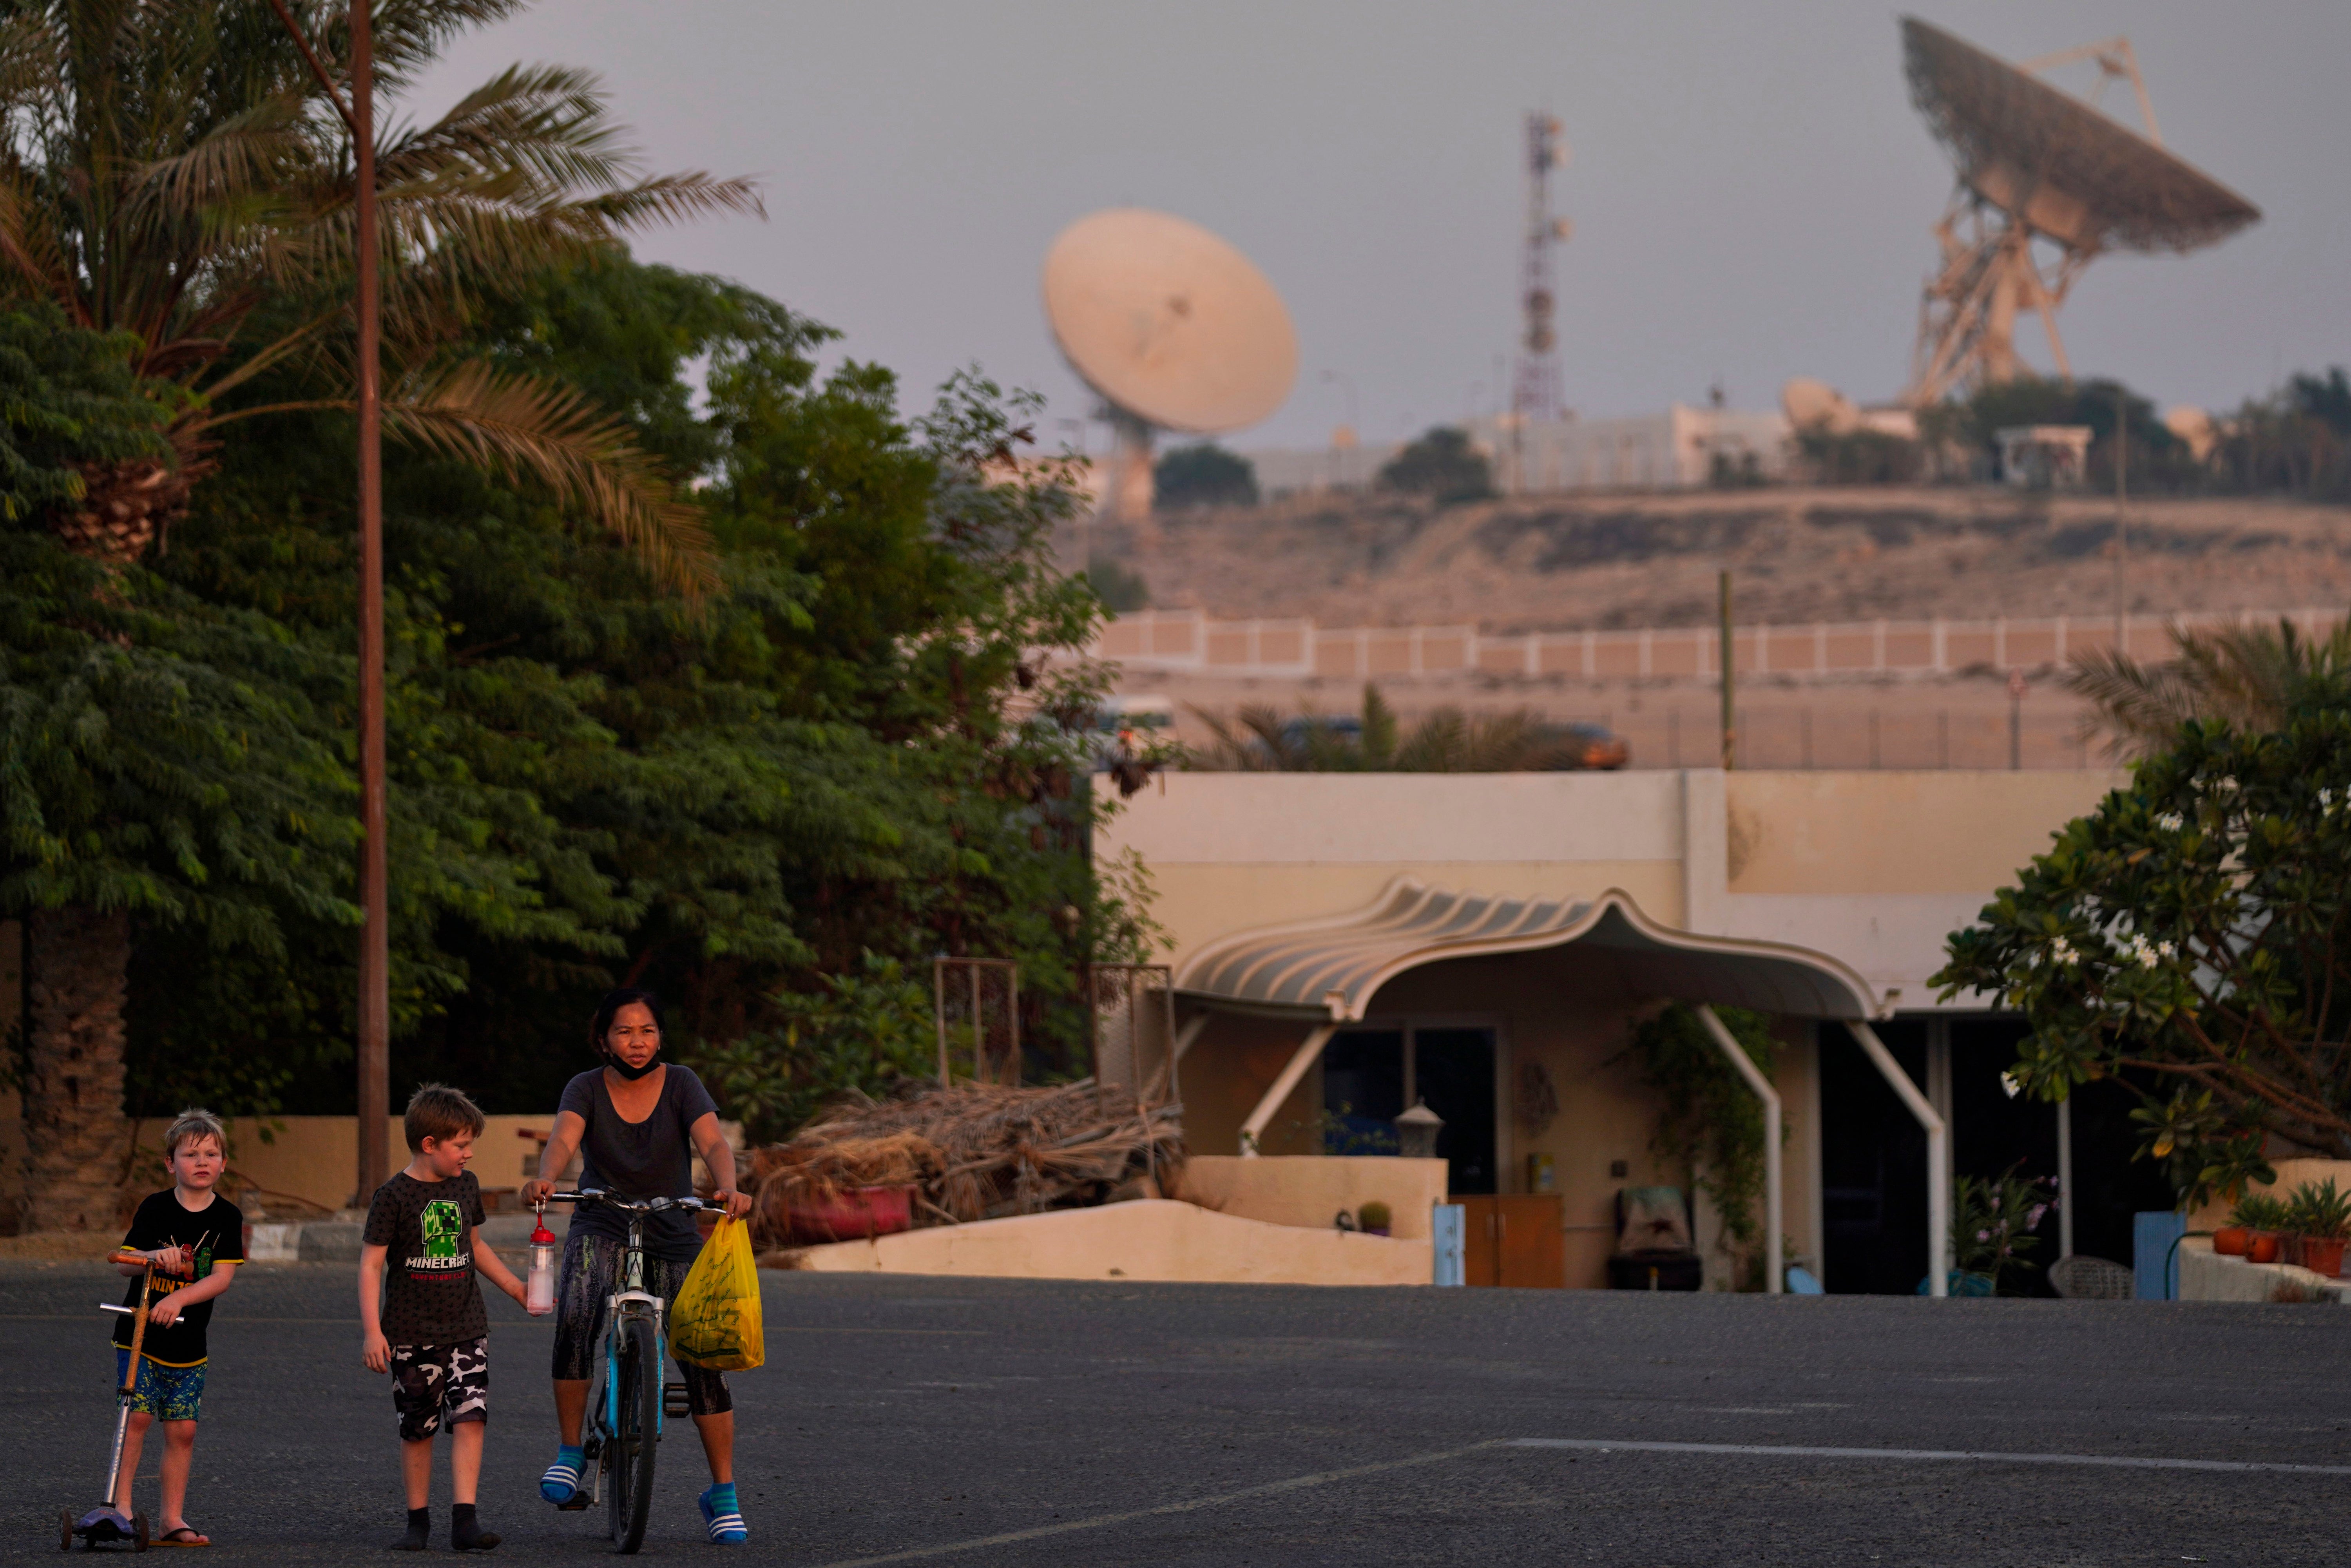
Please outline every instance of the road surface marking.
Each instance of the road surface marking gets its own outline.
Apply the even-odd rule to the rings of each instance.
[[[1753,1445],[1541,1437],[1502,1440],[1509,1448],[1803,1458],[1907,1462],[1955,1462],[2032,1464],[2103,1468],[2233,1472],[2277,1472],[2339,1476],[2351,1475],[2351,1465],[2325,1465],[2278,1462],[2018,1452]]]
[[[1304,1475],[1228,1492],[1152,1507],[1097,1515],[955,1542],[834,1562],[821,1568],[868,1568],[1023,1542],[1060,1535],[1173,1515],[1322,1486],[1354,1478],[1450,1460],[1495,1448],[1499,1439],[1463,1447],[1334,1470]]]

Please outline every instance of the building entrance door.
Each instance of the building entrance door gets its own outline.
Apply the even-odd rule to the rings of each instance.
[[[1418,1098],[1444,1120],[1436,1152],[1448,1161],[1448,1190],[1457,1196],[1497,1192],[1496,1089],[1497,1030],[1486,1026],[1426,1025],[1408,1023],[1341,1030],[1329,1042],[1322,1056],[1324,1152],[1332,1155],[1394,1154],[1397,1149],[1393,1120]]]

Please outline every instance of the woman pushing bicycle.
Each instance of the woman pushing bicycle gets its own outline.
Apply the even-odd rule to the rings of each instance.
[[[710,1205],[737,1218],[750,1211],[751,1197],[737,1190],[734,1155],[719,1126],[716,1103],[693,1071],[658,1061],[663,1026],[657,998],[650,991],[625,987],[608,993],[594,1014],[590,1035],[604,1064],[573,1078],[566,1086],[538,1177],[521,1189],[525,1203],[544,1204],[576,1151],[583,1157],[578,1186],[625,1198],[691,1198],[693,1154],[700,1154],[717,1189]],[[628,1217],[597,1204],[581,1204],[569,1226],[559,1289],[552,1377],[561,1447],[541,1480],[542,1495],[559,1506],[573,1505],[582,1479],[582,1433],[591,1368],[611,1298],[620,1287],[629,1226]],[[738,1545],[747,1540],[733,1479],[734,1420],[730,1393],[723,1374],[679,1362],[689,1412],[700,1435],[714,1482],[698,1501],[712,1542]],[[683,1284],[702,1244],[690,1212],[670,1210],[643,1216],[643,1290],[668,1304]]]

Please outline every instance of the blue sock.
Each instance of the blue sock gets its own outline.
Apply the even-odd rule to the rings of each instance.
[[[543,1498],[551,1502],[559,1504],[570,1500],[580,1487],[585,1451],[580,1446],[559,1445],[557,1459],[542,1476],[540,1486]]]
[[[705,1521],[708,1537],[713,1543],[741,1544],[747,1540],[747,1531],[740,1514],[736,1485],[731,1482],[719,1482],[712,1485],[698,1500],[701,1511]]]

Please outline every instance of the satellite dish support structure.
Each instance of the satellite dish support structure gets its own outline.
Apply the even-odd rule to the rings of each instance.
[[[1906,403],[1917,408],[1939,402],[1956,387],[1979,388],[2032,373],[2014,348],[2015,319],[2026,310],[2039,314],[2061,378],[2073,379],[2055,315],[2087,263],[2110,249],[2189,251],[2258,220],[2259,209],[2165,150],[2148,92],[2129,41],[2120,36],[2011,66],[1930,25],[1908,17],[1902,25],[1913,100],[1955,158],[1959,187],[1935,230],[1943,266],[1926,284]],[[2128,80],[2140,114],[2140,134],[2097,111],[2095,101],[2108,81]],[[2087,59],[2100,69],[2098,88],[2086,101],[2042,80],[2041,73]],[[2059,254],[2046,265],[2035,252],[2035,241],[2048,241]]]

